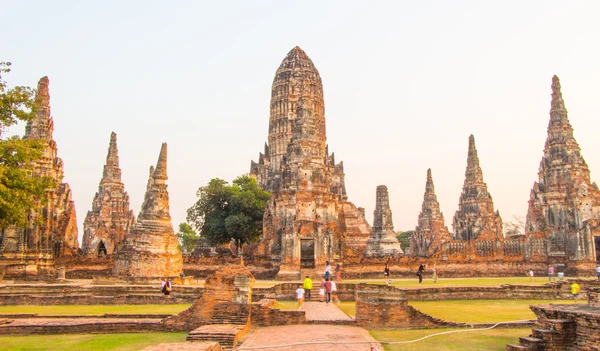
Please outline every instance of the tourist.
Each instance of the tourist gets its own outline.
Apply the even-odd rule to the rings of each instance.
[[[600,281],[600,264],[598,265],[597,265],[595,269],[596,275],[599,281]]]
[[[325,296],[325,300],[328,305],[331,300],[332,284],[328,277],[323,286],[324,286]]]
[[[182,271],[179,276],[181,284],[184,284],[185,279],[185,275],[183,271]]]
[[[530,279],[530,281],[533,281],[534,274],[533,270],[530,269],[528,273],[528,275]]]
[[[310,300],[311,297],[312,281],[308,275],[307,275],[303,283],[303,287],[305,291],[305,298],[306,300]]]
[[[161,292],[165,295],[169,295],[172,289],[172,287],[171,283],[168,278],[165,278],[163,282],[161,284]]]
[[[432,271],[432,278],[434,283],[437,283],[438,278],[438,274],[436,264],[434,264]]]
[[[302,307],[304,299],[305,290],[304,290],[302,285],[300,284],[298,287],[296,291],[298,303],[298,308],[299,310],[303,308]]]
[[[574,282],[570,285],[572,297],[575,299],[577,298],[580,290],[580,288],[579,284],[576,283],[578,282]]]
[[[321,282],[319,291],[320,299],[321,302],[324,302],[325,298],[325,286],[324,288],[325,283],[325,279],[322,279]]]
[[[388,263],[385,264],[384,273],[384,277],[385,283],[386,285],[390,283],[391,283],[390,273],[390,269],[389,268]]]
[[[336,265],[335,272],[335,276],[336,276],[335,280],[337,283],[341,283],[341,271],[342,269],[340,264],[339,263]]]
[[[548,279],[549,281],[554,280],[556,280],[555,276],[554,278],[555,269],[553,265],[549,265],[548,268]]]
[[[325,273],[324,274],[324,279],[327,280],[330,278],[331,274],[331,266],[329,261],[326,261]]]
[[[419,282],[420,283],[422,283],[423,273],[423,272],[425,269],[425,265],[421,264],[420,265],[417,271],[416,275],[418,276]]]
[[[340,302],[339,298],[337,296],[337,286],[335,282],[333,281],[330,282],[332,287],[331,290],[332,290],[331,295],[331,301],[335,303],[336,303],[336,299],[338,303]]]

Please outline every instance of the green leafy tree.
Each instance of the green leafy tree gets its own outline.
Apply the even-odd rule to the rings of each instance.
[[[410,244],[410,240],[411,236],[416,232],[413,230],[409,230],[411,231],[407,231],[401,232],[396,236],[400,243],[401,247],[401,248],[405,253],[408,248],[409,248]]]
[[[37,203],[46,201],[44,194],[46,190],[55,187],[54,182],[48,177],[32,177],[32,162],[41,158],[44,146],[38,141],[30,140],[23,140],[16,136],[4,139],[3,134],[7,128],[16,124],[20,121],[30,121],[35,115],[34,90],[28,87],[20,86],[9,88],[7,83],[2,78],[3,74],[10,72],[10,62],[0,62],[0,229],[4,229],[11,225],[22,226],[26,225],[30,211]]]
[[[188,223],[183,222],[179,224],[179,229],[176,235],[178,239],[179,244],[179,248],[183,253],[188,254],[192,252],[195,248],[200,238],[200,237]]]
[[[197,192],[198,201],[187,211],[187,221],[207,240],[210,245],[216,245],[228,243],[233,239],[240,250],[244,244],[256,242],[260,238],[262,231],[262,222],[266,203],[270,198],[270,194],[259,188],[255,180],[248,176],[244,175],[235,179],[231,185],[221,179],[216,178],[209,181],[208,185],[199,188]]]

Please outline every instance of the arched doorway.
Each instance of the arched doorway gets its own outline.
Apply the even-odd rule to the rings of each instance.
[[[100,241],[99,245],[98,246],[97,253],[98,257],[101,257],[107,255],[107,251],[106,246],[105,246],[103,241]]]

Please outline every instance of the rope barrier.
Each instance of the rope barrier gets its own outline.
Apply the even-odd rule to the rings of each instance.
[[[456,333],[485,331],[493,329],[500,325],[516,323],[531,322],[530,320],[516,320],[518,321],[500,322],[486,328],[466,329],[462,329],[443,332],[431,334],[417,339],[406,341],[391,341],[389,342],[383,341],[318,341],[302,342],[264,346],[250,346],[233,348],[233,351],[253,350],[260,349],[272,349],[308,345],[338,345],[361,344],[384,344],[389,345],[414,343],[419,342],[432,337]]]

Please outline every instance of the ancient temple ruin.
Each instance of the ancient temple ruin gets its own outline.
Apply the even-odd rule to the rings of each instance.
[[[418,256],[431,256],[436,252],[442,244],[451,240],[452,238],[445,223],[444,217],[440,210],[440,206],[436,196],[432,176],[431,169],[428,169],[424,197],[421,211],[418,218],[418,224],[413,235],[411,236],[410,245],[410,254]]]
[[[469,143],[467,165],[463,187],[459,202],[459,209],[455,214],[453,222],[454,234],[454,239],[461,240],[493,240],[503,238],[502,224],[502,220],[498,212],[494,210],[494,205],[491,196],[488,191],[487,186],[483,179],[483,175],[480,166],[474,136],[470,134]]]
[[[46,190],[46,202],[43,206],[39,201],[39,207],[31,210],[27,227],[23,228],[12,227],[5,230],[0,241],[0,261],[7,266],[6,276],[34,276],[45,277],[54,275],[54,259],[76,253],[79,247],[75,208],[69,184],[62,182],[63,176],[63,160],[57,156],[57,145],[53,138],[54,124],[51,112],[48,76],[39,79],[35,100],[36,108],[35,117],[27,123],[23,139],[40,141],[44,147],[42,157],[34,163],[33,176],[39,177],[48,176],[57,184],[55,188]]]
[[[107,157],[99,187],[93,199],[92,208],[87,214],[84,223],[84,232],[82,246],[83,252],[90,256],[112,255],[121,245],[126,235],[133,227],[135,223],[135,214],[129,207],[130,203],[128,195],[121,180],[121,170],[119,166],[119,160],[116,133],[112,132]]]
[[[365,256],[372,257],[394,256],[403,254],[400,244],[393,229],[392,212],[389,205],[389,198],[387,186],[381,185],[376,188],[376,206],[374,212],[374,218],[372,231],[370,237],[367,242],[367,247],[365,252]]]
[[[150,172],[143,204],[137,221],[132,231],[126,236],[123,244],[116,254],[113,272],[116,276],[124,278],[157,280],[166,277],[176,277],[182,272],[183,258],[178,246],[178,242],[173,230],[169,208],[169,196],[167,190],[167,144],[163,142],[156,167],[150,167]]]
[[[272,198],[265,211],[263,237],[256,250],[257,254],[271,259],[280,267],[279,277],[299,278],[300,268],[311,268],[322,265],[327,261],[339,261],[346,255],[363,255],[371,228],[361,213],[347,198],[344,181],[343,163],[335,163],[334,153],[329,154],[326,142],[325,113],[322,82],[319,73],[311,60],[301,48],[295,47],[287,55],[276,72],[272,87],[268,142],[259,157],[259,161],[251,163],[250,175],[255,177],[260,187],[272,193]]]
[[[559,78],[555,75],[552,79],[552,94],[550,119],[547,130],[548,134],[538,172],[538,181],[534,183],[531,191],[525,229],[528,234],[542,233],[546,235],[548,255],[580,260],[598,260],[597,252],[600,247],[600,192],[596,183],[591,182],[589,169],[583,157],[579,146],[575,139],[562,96]]]

